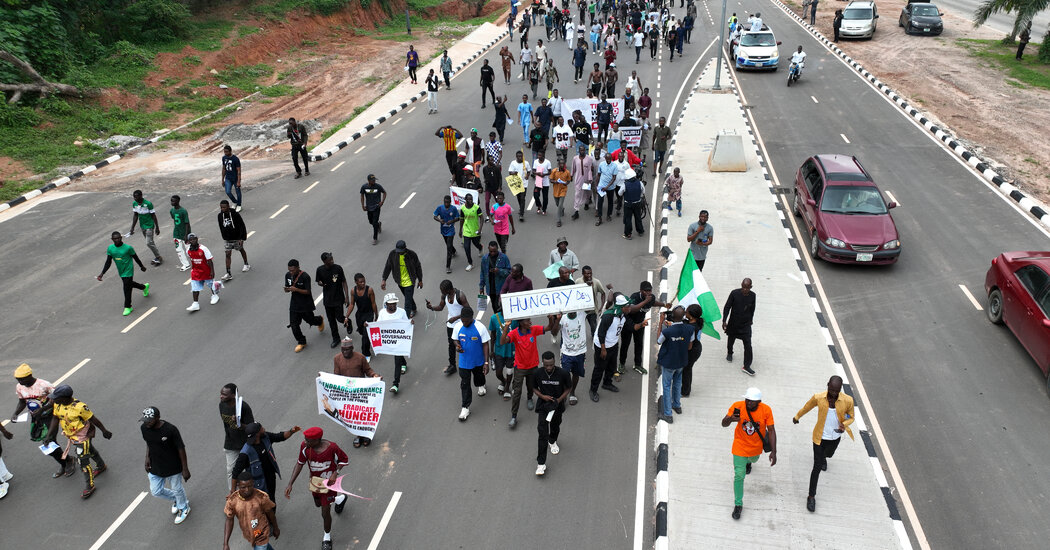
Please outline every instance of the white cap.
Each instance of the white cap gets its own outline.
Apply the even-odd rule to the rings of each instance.
[[[626,297],[621,294],[616,296],[615,301],[615,305],[622,306],[628,305],[629,301]]]
[[[746,400],[757,401],[762,401],[762,392],[758,388],[754,387],[749,387],[746,392],[742,397]]]
[[[633,169],[629,168],[625,171],[624,175],[625,179],[630,179],[634,178],[638,175],[637,174]]]
[[[399,302],[399,299],[395,293],[387,293],[384,298],[384,303],[395,303],[395,304]]]

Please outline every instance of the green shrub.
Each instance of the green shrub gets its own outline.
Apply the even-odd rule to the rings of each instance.
[[[22,128],[35,126],[40,123],[40,118],[34,109],[18,105],[11,105],[4,101],[0,100],[0,127],[7,128]]]
[[[1045,34],[1038,50],[1038,58],[1041,62],[1046,63],[1050,63],[1050,27]]]
[[[186,6],[174,0],[137,0],[125,9],[121,18],[121,27],[124,37],[140,43],[164,43],[189,35],[191,14]]]

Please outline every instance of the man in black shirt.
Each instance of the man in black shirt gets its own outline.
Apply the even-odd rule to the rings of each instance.
[[[249,404],[241,398],[237,392],[237,386],[233,383],[228,383],[220,390],[219,413],[224,426],[224,447],[226,462],[226,477],[229,482],[232,478],[232,469],[240,451],[247,439],[243,426],[255,422],[253,412]],[[240,410],[238,415],[238,402]]]
[[[502,191],[502,170],[500,165],[495,162],[494,158],[490,155],[486,155],[486,164],[482,171],[485,191],[485,219],[488,224],[492,222],[490,199],[494,197],[497,193]]]
[[[482,108],[486,108],[485,97],[486,90],[491,94],[493,103],[495,103],[495,96],[493,86],[495,75],[494,71],[489,64],[488,59],[483,60],[483,65],[480,71],[480,84],[482,88]]]
[[[582,144],[589,147],[592,128],[590,124],[584,119],[581,111],[577,110],[572,113],[573,121],[571,125],[577,145]]]
[[[374,174],[367,175],[367,183],[363,185],[360,190],[362,210],[366,212],[369,224],[373,227],[373,245],[376,245],[378,241],[378,234],[381,233],[382,225],[380,219],[381,208],[387,197],[387,193],[383,187],[377,183],[377,180]]]
[[[294,167],[296,171],[295,179],[301,178],[302,174],[298,161],[298,157],[302,159],[305,169],[305,175],[310,176],[309,165],[309,158],[306,149],[308,137],[307,130],[303,124],[297,122],[295,118],[289,118],[286,133],[291,145],[291,154]]]
[[[318,327],[319,332],[324,333],[324,319],[320,316],[314,314],[315,306],[313,301],[309,275],[300,269],[299,263],[295,258],[288,261],[288,271],[285,276],[284,285],[284,291],[291,294],[289,310],[289,326],[297,343],[294,352],[299,353],[306,347],[307,341],[301,330],[300,326],[303,320],[309,325]]]
[[[756,373],[751,367],[753,356],[751,343],[753,318],[756,304],[756,294],[751,291],[752,283],[751,278],[744,278],[740,288],[732,291],[727,299],[723,309],[723,330],[728,337],[727,342],[728,351],[726,359],[730,363],[733,359],[733,347],[737,339],[742,340],[744,348],[744,364],[741,370],[752,377]]]
[[[259,423],[253,423],[243,426],[248,439],[237,458],[232,473],[235,481],[242,471],[248,471],[252,477],[255,487],[267,493],[272,501],[276,504],[275,492],[276,488],[276,478],[280,476],[280,470],[272,448],[272,443],[283,442],[302,429],[298,426],[294,426],[289,430],[274,433],[265,431]],[[237,489],[234,482],[231,486],[231,492]]]
[[[545,475],[548,446],[551,453],[556,455],[561,452],[557,443],[563,414],[565,410],[565,402],[572,390],[571,376],[567,370],[555,367],[555,356],[550,350],[542,354],[542,368],[534,369],[531,374],[533,381],[533,392],[537,400],[536,410],[538,414],[538,451],[536,476]]]
[[[615,378],[617,382],[625,371],[628,352],[633,340],[634,348],[634,370],[641,374],[646,374],[647,370],[642,365],[643,345],[645,328],[641,326],[638,330],[634,329],[645,321],[645,316],[652,306],[663,308],[669,308],[671,304],[659,301],[652,291],[652,283],[643,280],[640,285],[640,290],[629,297],[630,307],[624,309],[626,322],[621,334],[619,354],[619,364]]]
[[[148,407],[142,411],[141,426],[142,436],[147,446],[145,465],[150,485],[151,494],[156,497],[173,501],[172,513],[176,515],[173,523],[181,524],[191,511],[182,483],[191,478],[184,444],[179,431],[174,425],[161,420],[159,410],[155,407]],[[164,486],[170,484],[170,489]]]
[[[533,153],[533,159],[535,160],[541,151],[545,153],[548,141],[548,133],[544,128],[540,120],[536,119],[534,128],[530,131],[530,147]]]
[[[596,108],[596,120],[598,129],[597,136],[598,140],[608,139],[608,132],[609,126],[612,120],[613,112],[612,104],[607,101],[607,96],[603,93],[600,98],[600,102]]]
[[[338,324],[347,324],[347,328],[348,334],[352,332],[352,324],[348,324],[348,320],[343,313],[349,308],[349,292],[346,277],[341,266],[335,263],[331,252],[325,252],[320,256],[323,264],[317,268],[315,278],[318,285],[322,287],[323,297],[323,303],[333,339],[331,347],[334,348],[340,345],[341,339],[338,328]]]

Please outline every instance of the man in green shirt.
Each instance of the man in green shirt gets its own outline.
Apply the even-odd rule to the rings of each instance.
[[[123,315],[128,316],[133,310],[131,303],[131,292],[132,288],[142,290],[144,298],[149,295],[149,283],[141,284],[134,281],[134,266],[132,262],[137,263],[141,271],[145,272],[146,268],[130,245],[123,243],[121,234],[115,231],[110,235],[113,242],[107,249],[107,258],[100,274],[96,277],[98,281],[102,281],[103,276],[114,262],[123,283],[124,303]]]
[[[127,235],[129,236],[133,234],[135,230],[136,221],[143,232],[147,247],[151,250],[155,257],[151,262],[152,266],[160,266],[163,260],[157,247],[154,242],[154,237],[159,234],[159,222],[157,218],[153,204],[149,201],[144,199],[141,190],[134,190],[133,195],[134,200],[132,205],[133,215],[131,227]]]
[[[173,221],[173,239],[176,251],[181,264],[179,270],[184,272],[190,269],[190,264],[189,259],[186,253],[187,247],[187,236],[191,231],[189,218],[187,210],[180,205],[180,195],[173,195],[170,200],[171,208],[169,212]]]
[[[484,222],[484,217],[480,215],[480,209],[479,205],[474,203],[473,195],[468,193],[465,197],[465,201],[464,205],[460,207],[460,235],[463,239],[463,244],[467,262],[466,271],[470,271],[473,267],[472,254],[472,247],[476,247],[479,253],[479,259],[483,252],[480,235],[481,229]]]

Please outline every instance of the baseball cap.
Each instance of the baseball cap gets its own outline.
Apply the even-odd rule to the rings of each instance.
[[[153,406],[145,408],[142,412],[142,417],[140,418],[140,422],[148,422],[160,417],[159,416],[159,409]]]
[[[14,378],[22,378],[32,376],[32,370],[30,366],[26,363],[22,363],[15,369],[14,374]]]
[[[611,67],[615,67],[617,65],[613,62],[612,64],[611,62],[609,66]]]
[[[262,428],[261,424],[254,422],[255,423],[250,423],[243,426],[247,438],[251,439],[260,432]]]
[[[621,294],[621,295],[616,296],[615,301],[615,305],[622,306],[628,305],[629,301],[626,297]]]
[[[384,304],[391,303],[395,303],[395,304],[399,302],[399,299],[396,294],[392,293],[387,293],[384,298]]]
[[[754,387],[749,387],[745,393],[742,397],[747,400],[756,401],[762,401],[762,392],[758,388]]]
[[[395,245],[395,250],[399,252],[403,252],[407,250],[407,245],[405,241],[403,240],[398,240]]]
[[[52,398],[65,398],[72,397],[73,393],[72,389],[68,384],[63,384],[54,388],[51,394]]]
[[[187,240],[194,238],[198,238],[198,236],[194,233],[189,233],[186,237]]]
[[[467,156],[465,152],[459,152],[457,156],[465,158]]]

